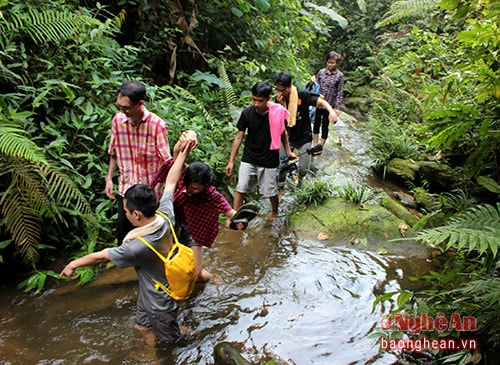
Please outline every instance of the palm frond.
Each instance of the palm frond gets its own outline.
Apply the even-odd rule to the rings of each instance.
[[[397,23],[402,19],[406,18],[410,16],[423,16],[428,15],[430,11],[434,10],[439,8],[439,4],[440,0],[400,0],[393,3],[387,13],[383,15],[383,18],[374,26],[377,28],[385,27],[385,26]]]
[[[326,15],[332,20],[338,23],[339,25],[342,29],[346,29],[346,28],[348,24],[347,19],[343,17],[334,10],[326,6],[318,5],[311,2],[304,2],[304,7],[306,7],[314,9],[322,14]]]
[[[446,250],[452,248],[459,250],[464,249],[469,252],[474,250],[478,250],[480,254],[490,251],[495,259],[500,247],[500,203],[497,204],[496,208],[491,205],[486,204],[477,206],[450,220],[448,224],[444,226],[422,231],[414,238],[428,245],[444,245]]]

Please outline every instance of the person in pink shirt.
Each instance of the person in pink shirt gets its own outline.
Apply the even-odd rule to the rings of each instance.
[[[235,160],[242,142],[244,146],[243,152],[238,172],[238,181],[234,195],[233,202],[234,209],[240,209],[247,193],[252,192],[257,184],[262,198],[269,198],[271,205],[271,211],[266,218],[271,221],[278,217],[278,208],[279,204],[277,178],[280,161],[280,139],[287,157],[294,160],[297,156],[291,151],[287,132],[284,127],[286,114],[282,114],[281,119],[273,120],[279,114],[277,108],[284,108],[278,104],[270,103],[270,97],[273,87],[267,82],[257,82],[252,88],[252,104],[245,108],[240,115],[236,127],[238,131],[234,139],[228,163],[226,167],[226,176],[232,176]],[[274,124],[279,124],[279,128],[275,128]]]
[[[113,118],[111,128],[111,136],[108,151],[110,157],[106,179],[105,192],[109,199],[118,199],[117,239],[120,246],[126,234],[133,228],[127,219],[123,207],[123,197],[128,188],[136,184],[150,184],[156,172],[163,163],[171,158],[171,154],[168,139],[168,126],[159,116],[147,110],[144,104],[146,97],[146,86],[136,81],[126,81],[119,89],[115,104],[119,110]],[[115,196],[113,177],[117,168],[119,172],[118,194]],[[196,142],[196,134],[191,130],[189,134],[183,134],[183,138]],[[161,196],[161,185],[156,191],[157,197]]]

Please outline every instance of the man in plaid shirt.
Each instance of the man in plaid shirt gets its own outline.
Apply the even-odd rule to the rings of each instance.
[[[141,83],[134,81],[127,81],[120,87],[115,104],[120,110],[114,117],[112,121],[110,142],[108,152],[110,157],[105,189],[106,194],[109,198],[118,200],[118,211],[117,232],[118,246],[122,243],[124,237],[132,227],[125,215],[123,207],[123,197],[127,189],[135,184],[150,184],[156,172],[163,163],[171,158],[168,140],[168,126],[160,117],[148,111],[144,105],[146,94],[146,87]],[[118,188],[118,196],[114,194],[113,176],[117,168],[120,174]],[[191,132],[187,138],[196,141],[196,133]],[[161,196],[161,190],[162,186],[158,186],[157,197]]]

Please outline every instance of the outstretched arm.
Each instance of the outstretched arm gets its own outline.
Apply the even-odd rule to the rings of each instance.
[[[64,268],[59,275],[61,276],[65,276],[69,278],[76,274],[75,270],[80,267],[89,266],[94,265],[98,263],[109,262],[108,249],[104,249],[104,250],[86,255],[80,258],[74,260],[67,264]]]
[[[176,145],[177,150],[178,150],[176,158],[167,176],[165,184],[164,192],[174,192],[178,182],[182,176],[184,169],[184,165],[186,160],[189,153],[193,147],[194,141],[179,141]]]

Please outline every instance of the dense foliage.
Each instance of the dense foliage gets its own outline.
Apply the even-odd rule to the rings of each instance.
[[[393,157],[425,159],[436,155],[459,171],[463,178],[453,187],[468,191],[483,187],[498,202],[499,193],[499,106],[500,94],[498,2],[493,0],[399,0],[388,4],[374,0],[314,1],[276,0],[153,1],[141,0],[76,1],[0,0],[0,268],[31,273],[21,288],[42,291],[48,277],[57,275],[50,269],[52,261],[73,255],[79,256],[113,244],[112,224],[115,205],[103,195],[108,158],[107,148],[111,118],[115,111],[113,104],[119,84],[128,79],[139,79],[148,85],[147,107],[163,117],[169,125],[169,141],[175,141],[184,128],[193,128],[199,133],[200,145],[189,158],[206,162],[215,170],[216,184],[229,195],[234,184],[223,175],[238,114],[249,101],[249,90],[255,81],[270,80],[276,71],[287,70],[293,75],[295,84],[300,86],[325,63],[325,54],[333,48],[345,56],[341,66],[346,76],[346,108],[367,114],[376,166],[383,167]],[[398,310],[418,305],[432,313],[446,302],[486,322],[498,314],[498,236],[486,234],[497,231],[498,207],[482,206],[463,216],[488,231],[472,230],[452,209],[446,210],[451,227],[422,232],[421,239],[445,250],[457,250],[445,267],[454,277],[440,273],[430,274],[429,280],[435,288],[428,296],[403,294]],[[498,349],[498,329],[484,325],[484,338],[491,336],[488,344]],[[302,196],[304,203],[322,201],[313,192],[322,190],[313,185],[309,196]],[[80,271],[81,283],[92,278],[93,269]],[[479,303],[487,303],[487,310],[479,314]],[[347,195],[357,194],[353,188]]]

